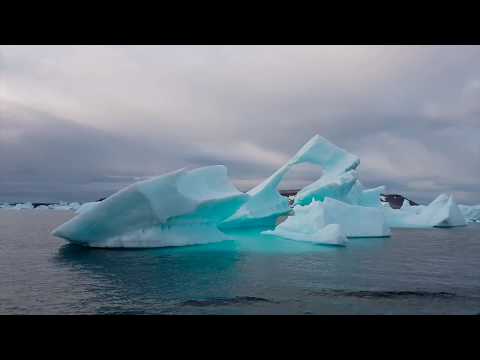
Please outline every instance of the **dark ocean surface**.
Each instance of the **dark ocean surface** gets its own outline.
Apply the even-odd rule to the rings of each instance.
[[[51,230],[71,217],[74,213],[67,211],[31,210],[0,210],[0,314],[480,314],[480,224],[472,224],[464,228],[415,230],[411,229],[393,229],[391,238],[351,239],[345,248],[314,245],[258,235],[258,231],[252,230],[235,234],[237,240],[208,245],[144,250],[109,250],[81,248],[49,235]]]

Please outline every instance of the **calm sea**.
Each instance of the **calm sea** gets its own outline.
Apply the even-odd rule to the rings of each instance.
[[[260,235],[253,230],[235,234],[236,240],[209,245],[143,250],[106,250],[81,248],[49,235],[50,230],[73,216],[72,212],[31,210],[0,210],[0,314],[480,314],[480,223],[461,228],[420,230],[394,230],[391,238],[351,239],[347,247],[339,248],[290,241]]]

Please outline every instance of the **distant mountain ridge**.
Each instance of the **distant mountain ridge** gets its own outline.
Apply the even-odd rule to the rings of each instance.
[[[388,202],[391,208],[398,209],[402,207],[404,201],[407,200],[410,204],[411,206],[415,206],[419,205],[419,204],[399,194],[381,194],[380,199],[383,202]],[[284,196],[294,196],[300,190],[279,190],[280,194]]]
[[[388,202],[391,208],[396,209],[397,209],[401,208],[405,200],[408,201],[411,206],[418,206],[419,204],[399,194],[381,194],[381,201],[384,202]]]
[[[380,201],[389,203],[390,207],[397,209],[401,208],[405,200],[409,201],[411,206],[415,206],[419,205],[419,204],[399,194],[381,194]],[[32,202],[32,207],[36,208],[40,206],[64,205],[64,202]],[[290,196],[295,196],[299,190],[279,190],[279,193],[283,196],[289,197]],[[6,204],[13,206],[23,203],[19,202],[8,202],[4,204]],[[102,201],[107,197],[102,197],[96,201]]]

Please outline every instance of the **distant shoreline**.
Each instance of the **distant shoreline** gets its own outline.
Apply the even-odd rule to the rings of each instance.
[[[401,208],[405,200],[409,201],[411,206],[415,206],[419,205],[419,204],[399,194],[381,194],[380,201],[389,203],[390,207],[397,209]],[[31,203],[33,208],[36,208],[42,206],[65,205],[69,203],[65,202],[0,202],[0,205],[5,204],[11,206],[15,206],[19,204],[24,204]],[[278,190],[281,195],[286,197],[295,196],[300,189],[288,189],[284,190]],[[105,197],[96,200],[96,202],[103,201]]]

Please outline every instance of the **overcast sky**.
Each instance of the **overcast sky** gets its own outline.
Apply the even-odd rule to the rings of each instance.
[[[387,185],[388,192],[402,193],[413,200],[428,202],[441,192],[453,193],[459,203],[480,203],[480,46],[0,46],[0,201],[93,200],[140,178],[160,174],[183,167],[225,164],[236,184],[243,189],[249,188],[267,177],[316,132],[361,157],[360,178],[366,186]],[[295,188],[307,184],[321,173],[301,166],[286,179],[281,188]]]

